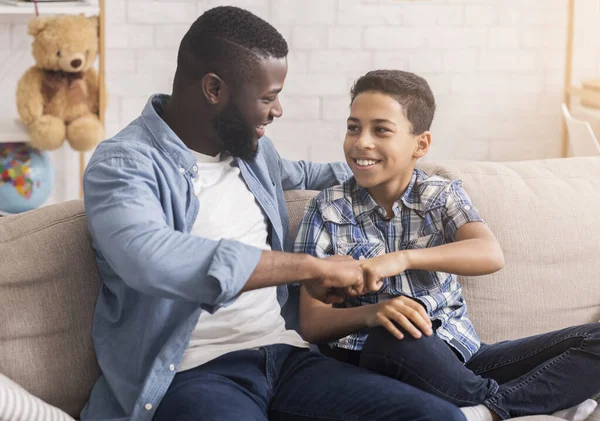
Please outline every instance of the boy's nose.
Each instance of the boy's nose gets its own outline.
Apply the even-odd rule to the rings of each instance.
[[[374,145],[374,144],[371,137],[368,133],[363,132],[358,138],[355,144],[355,147],[362,150],[363,149],[372,149]]]

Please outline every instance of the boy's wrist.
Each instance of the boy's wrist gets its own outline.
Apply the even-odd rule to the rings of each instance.
[[[419,252],[415,250],[402,250],[398,252],[401,253],[404,264],[405,269],[403,270],[408,270],[417,269],[415,266],[415,252]]]

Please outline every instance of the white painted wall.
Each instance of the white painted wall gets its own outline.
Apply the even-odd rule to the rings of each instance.
[[[567,15],[566,0],[234,0],[107,0],[107,85],[110,96],[107,114],[107,133],[112,135],[138,115],[150,94],[170,91],[177,49],[180,39],[194,19],[210,7],[232,3],[253,11],[276,26],[290,43],[290,69],[283,95],[284,117],[269,128],[268,132],[284,157],[325,161],[343,159],[341,148],[347,113],[349,88],[356,77],[373,68],[400,68],[418,73],[429,80],[439,105],[433,128],[433,148],[428,159],[514,160],[556,157],[560,154],[560,105],[563,87]],[[20,75],[31,63],[28,38],[23,20],[0,18],[0,116],[15,115],[14,88]],[[600,5],[598,0],[577,0],[574,75],[574,83],[600,76]],[[52,202],[76,198],[78,194],[78,156],[67,147],[52,154],[56,167],[57,183]]]

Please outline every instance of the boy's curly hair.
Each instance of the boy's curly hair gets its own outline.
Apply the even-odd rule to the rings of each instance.
[[[379,92],[390,96],[397,100],[402,106],[406,119],[411,123],[411,133],[417,135],[429,130],[434,117],[436,106],[434,97],[429,85],[425,79],[415,74],[409,72],[398,70],[375,70],[369,72],[357,80],[351,90],[351,104],[359,94],[364,92],[371,91]]]

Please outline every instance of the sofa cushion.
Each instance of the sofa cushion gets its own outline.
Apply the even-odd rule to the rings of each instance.
[[[470,315],[483,341],[493,343],[501,340],[517,338],[579,324],[596,322],[600,316],[600,263],[598,241],[600,230],[600,157],[502,163],[451,162],[436,164],[423,164],[422,168],[429,173],[463,180],[465,188],[483,217],[497,237],[503,249],[506,263],[502,271],[485,277],[459,278],[464,288]]]
[[[0,374],[0,421],[74,421],[74,419],[66,414],[66,413],[34,396],[2,374]]]
[[[468,162],[423,163],[419,166],[428,173],[463,180],[463,184],[484,219],[496,235],[504,251],[506,263],[504,269],[496,274],[471,278],[461,277],[470,315],[482,340],[491,343],[507,339],[514,339],[578,324],[596,322],[600,316],[600,263],[598,241],[600,234],[600,157],[517,162],[513,163]],[[316,192],[297,192],[286,192],[290,211],[290,226],[294,237],[306,203]]]
[[[72,201],[40,209],[15,216],[0,218],[0,313],[0,372],[9,377],[36,396],[76,417],[87,400],[92,386],[99,374],[91,340],[91,327],[93,311],[97,297],[100,280],[92,249],[82,202]]]

